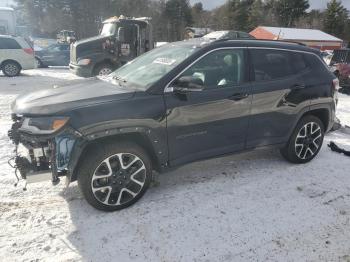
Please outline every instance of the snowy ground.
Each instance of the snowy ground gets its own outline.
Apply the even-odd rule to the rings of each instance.
[[[276,150],[263,150],[191,164],[172,172],[157,176],[158,186],[153,186],[136,205],[120,212],[105,213],[95,210],[85,202],[74,183],[66,190],[63,184],[53,188],[49,182],[30,185],[27,192],[23,192],[20,187],[15,188],[13,172],[7,165],[7,160],[11,155],[12,146],[6,134],[11,122],[9,118],[9,105],[18,94],[66,82],[77,78],[64,69],[43,69],[28,71],[18,78],[7,78],[0,76],[0,260],[7,261],[211,261],[350,261],[350,158],[332,152],[324,145],[318,157],[308,165],[293,165],[285,162]],[[344,124],[350,125],[350,96],[340,95],[339,117]],[[350,149],[350,135],[339,131],[327,136],[325,141],[334,140],[342,147]]]

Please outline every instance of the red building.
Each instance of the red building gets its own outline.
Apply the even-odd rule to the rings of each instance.
[[[340,49],[343,44],[343,40],[340,39],[319,30],[309,29],[290,28],[274,27],[270,27],[260,26],[249,33],[257,39],[274,40],[282,40],[299,42],[304,44],[310,47],[317,48],[323,50],[331,50]]]

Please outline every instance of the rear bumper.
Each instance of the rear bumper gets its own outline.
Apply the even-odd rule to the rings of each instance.
[[[75,74],[82,77],[91,77],[93,74],[93,67],[89,65],[90,66],[83,66],[77,65],[73,63],[70,63],[69,66],[70,71]]]

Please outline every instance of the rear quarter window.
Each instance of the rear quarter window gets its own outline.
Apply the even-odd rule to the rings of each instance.
[[[17,42],[16,40],[8,38],[0,38],[0,49],[21,49],[21,47]]]
[[[306,53],[305,58],[307,62],[307,63],[312,71],[321,75],[323,74],[321,73],[328,73],[330,72],[328,68],[322,59],[315,54],[316,55],[311,54],[307,54]]]

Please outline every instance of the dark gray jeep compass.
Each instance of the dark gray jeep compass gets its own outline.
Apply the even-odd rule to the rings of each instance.
[[[204,43],[197,40],[172,43],[153,50],[130,62],[104,79],[95,78],[74,82],[70,86],[57,87],[19,96],[12,106],[14,125],[8,134],[16,146],[15,168],[25,180],[38,179],[48,173],[55,185],[61,176],[66,176],[69,182],[77,180],[80,188],[87,201],[96,208],[108,211],[118,210],[131,205],[140,199],[150,185],[153,170],[160,171],[194,161],[266,146],[277,146],[287,160],[294,163],[307,163],[317,155],[322,145],[324,135],[334,123],[338,81],[322,61],[317,51],[298,44],[274,41],[240,40],[219,41],[211,43]]]

